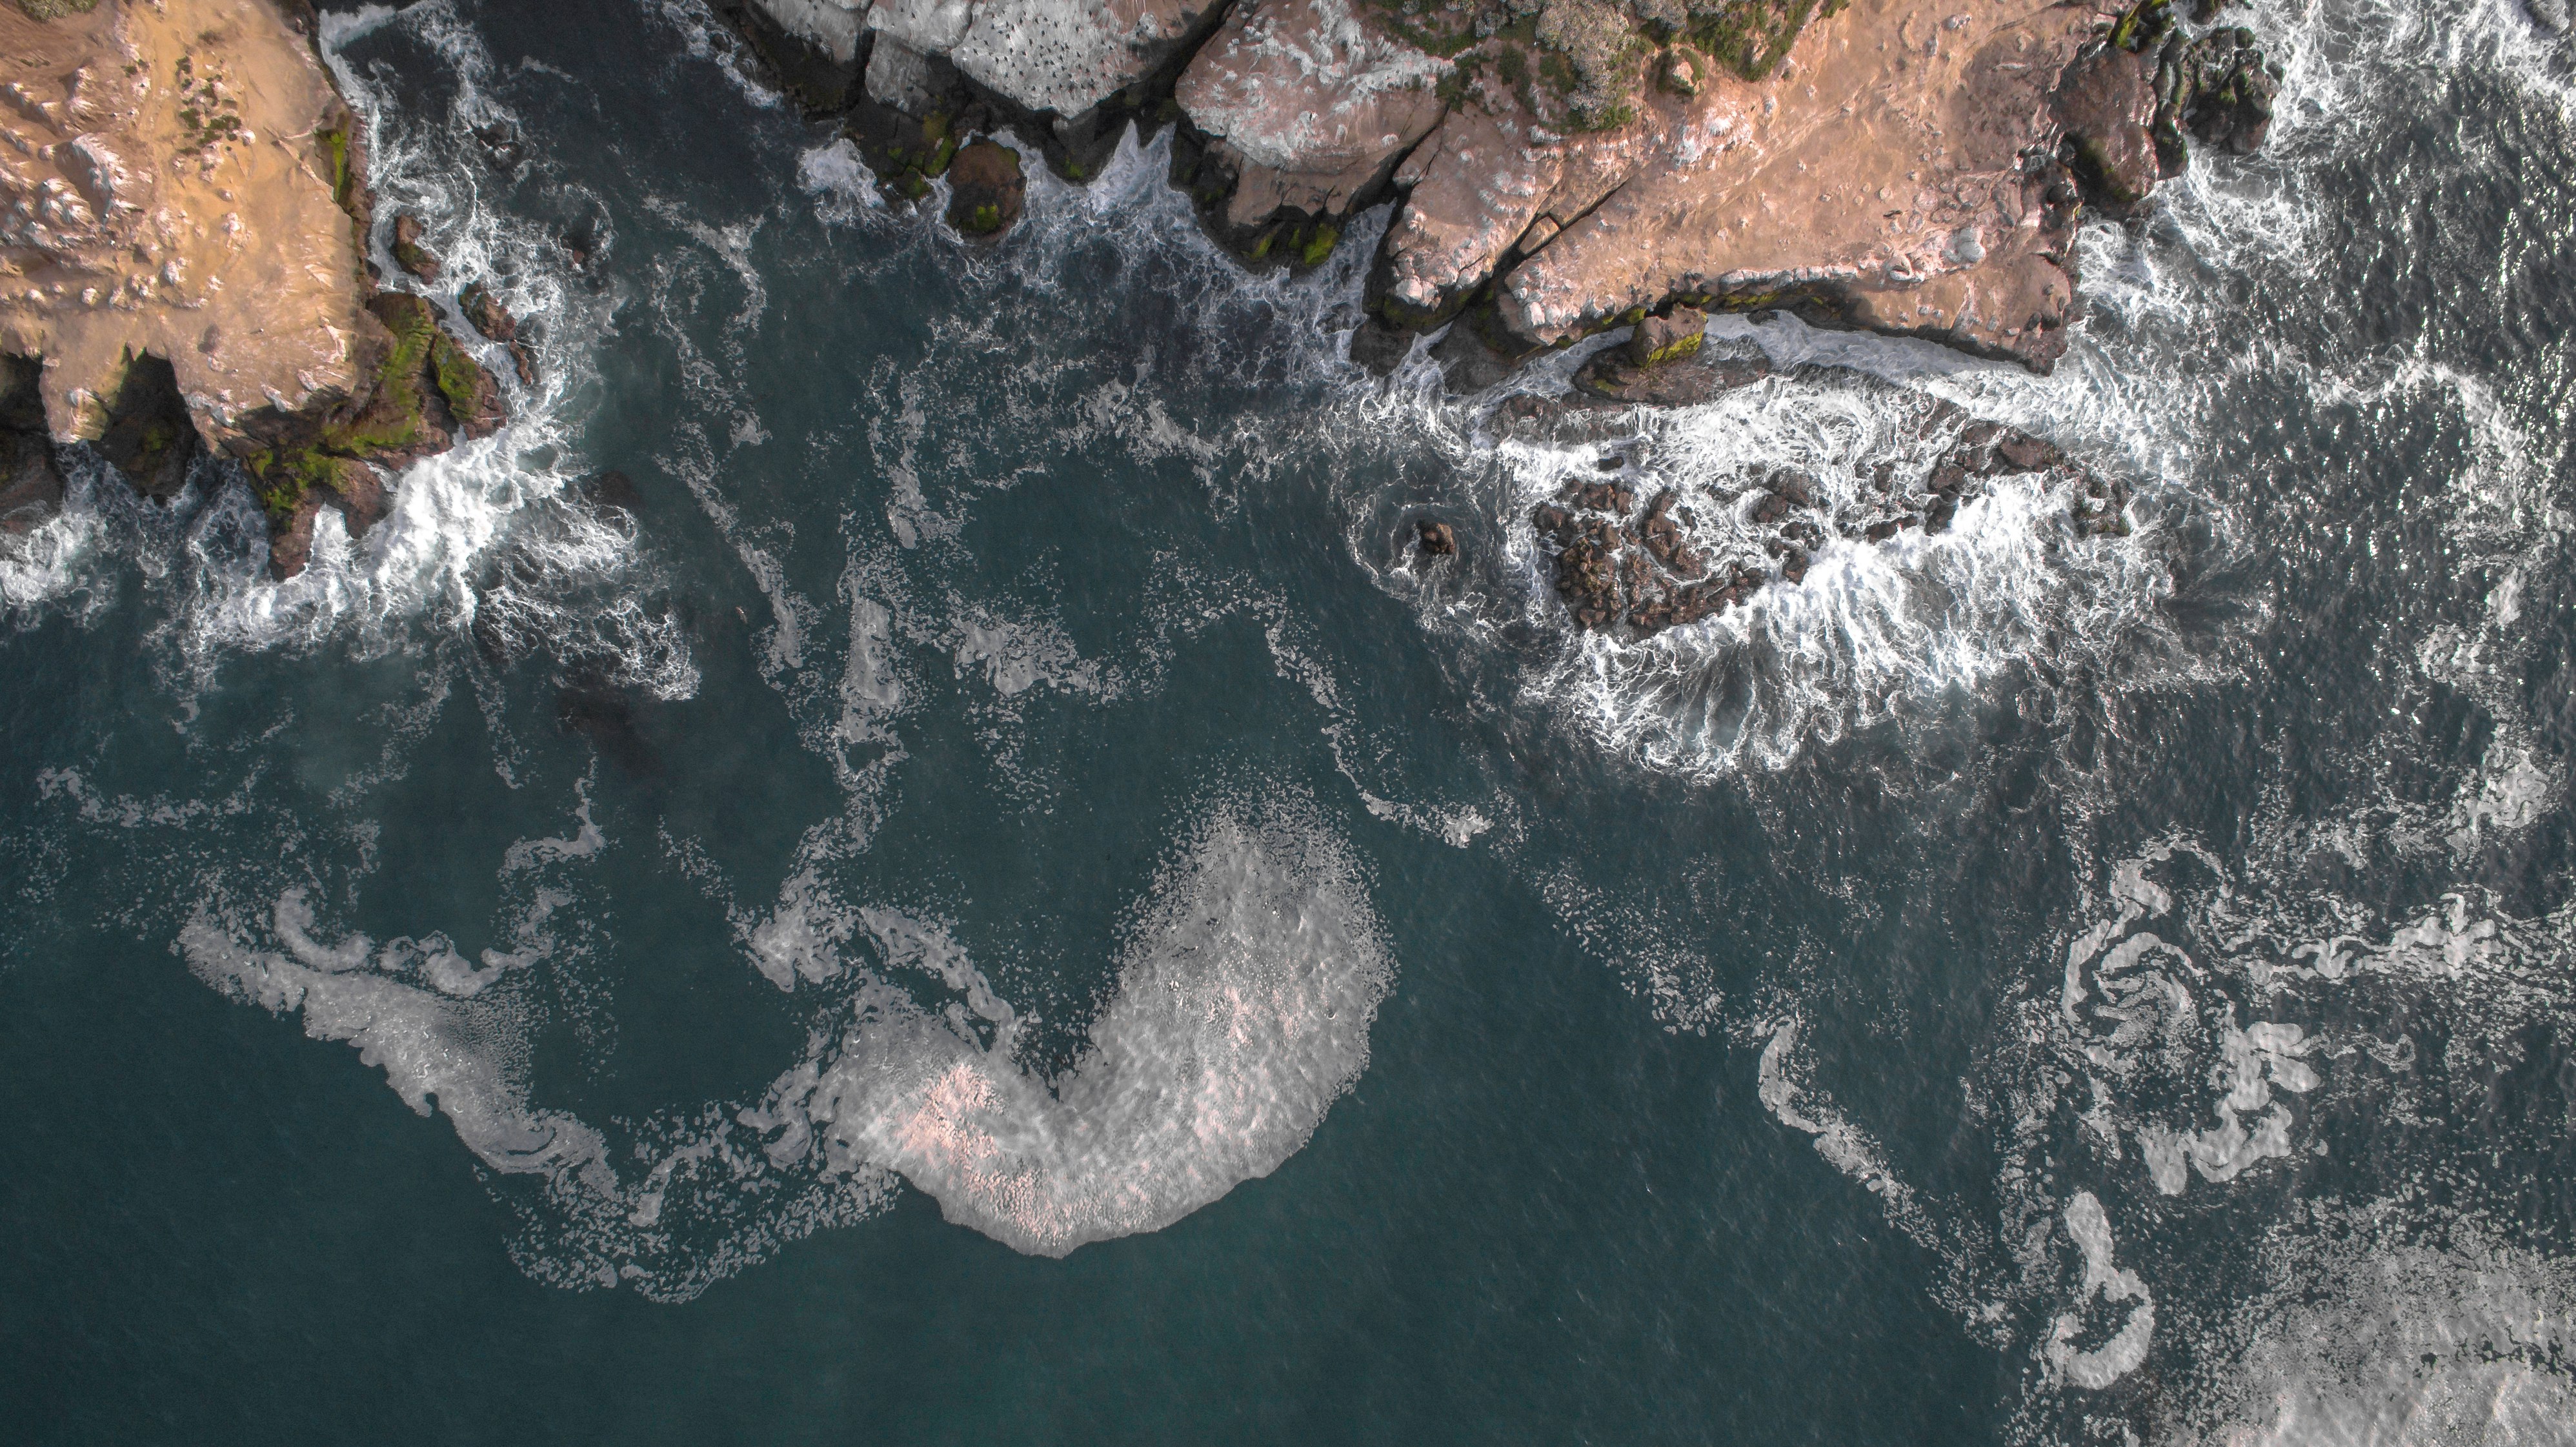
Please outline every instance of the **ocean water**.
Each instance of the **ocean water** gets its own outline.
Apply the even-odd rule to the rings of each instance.
[[[211,463],[167,512],[78,463],[68,514],[0,553],[1,1404],[19,1442],[2546,1443],[2576,1441],[2576,693],[2569,400],[2576,285],[2576,53],[2510,0],[2264,3],[2248,19],[2290,67],[2266,154],[2199,158],[2142,221],[2085,231],[2086,320],[2053,378],[1776,319],[1718,324],[1778,360],[1842,363],[1560,444],[1511,437],[1419,363],[1380,383],[1340,361],[1380,215],[1312,276],[1246,276],[1199,237],[1147,137],[1086,189],[1038,178],[1024,224],[990,248],[876,203],[851,149],[799,121],[692,0],[437,1],[330,13],[327,48],[374,131],[382,205],[421,213],[456,279],[486,279],[536,330],[541,377],[505,434],[413,469],[386,524],[354,543],[327,522],[305,577],[271,584],[248,495]],[[1716,620],[1625,646],[1570,630],[1524,522],[1532,505],[1601,467],[1713,499],[1784,463],[1834,491],[1903,449],[1910,392],[2034,429],[2132,488],[2128,537],[2080,541],[2049,494],[2002,486],[1939,538],[1828,548],[1806,579]],[[1454,525],[1460,558],[1414,555],[1419,517]],[[628,475],[632,507],[601,507],[586,478]]]

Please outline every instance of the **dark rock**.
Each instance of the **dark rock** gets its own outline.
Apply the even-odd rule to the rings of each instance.
[[[106,425],[94,444],[98,452],[121,472],[140,493],[165,504],[181,493],[201,442],[168,360],[150,355],[132,359],[114,395],[105,401]]]
[[[24,534],[58,513],[63,494],[63,481],[49,440],[42,433],[9,429],[0,431],[0,534]]]
[[[954,70],[944,61],[929,67],[940,79],[934,101],[918,117],[866,97],[856,100],[841,128],[876,177],[876,188],[895,206],[930,196],[930,183],[945,175],[964,141],[959,119],[965,108]]]
[[[714,10],[741,34],[767,73],[807,117],[840,114],[861,98],[867,48],[863,45],[851,61],[841,62],[817,45],[785,29],[759,5],[739,0],[715,0]]]
[[[1025,185],[1019,153],[994,141],[977,141],[957,150],[946,172],[952,190],[947,215],[948,223],[967,235],[987,237],[999,235],[1019,219],[1024,205]]]
[[[515,172],[525,159],[525,145],[516,130],[505,123],[496,123],[474,127],[473,133],[494,166],[505,173]]]
[[[584,479],[583,491],[594,505],[602,509],[613,509],[633,515],[640,512],[641,495],[630,477],[621,471],[604,470]]]
[[[584,230],[567,231],[557,239],[557,247],[575,270],[588,271],[597,257],[599,249],[598,240],[594,233]]]
[[[1671,488],[1659,492],[1642,517],[1633,518],[1635,495],[1617,484],[1602,482],[1571,487],[1561,503],[1542,504],[1532,512],[1532,522],[1543,541],[1555,547],[1554,583],[1579,628],[1602,630],[1623,625],[1640,636],[1703,619],[1736,602],[1751,586],[1740,573],[1726,578],[1706,577],[1706,563],[1689,549],[1674,518],[1677,495]]]
[[[1803,508],[1815,506],[1814,482],[1805,474],[1793,469],[1779,469],[1769,475],[1765,487],[1790,503]]]
[[[408,214],[398,214],[393,221],[391,254],[400,267],[424,283],[436,284],[441,270],[439,260],[421,242],[426,229],[418,218]]]
[[[1756,348],[1731,355],[1719,355],[1702,345],[1672,360],[1652,366],[1639,366],[1626,349],[1610,348],[1595,354],[1575,373],[1574,386],[1577,398],[1592,404],[1684,406],[1703,403],[1723,393],[1753,384],[1771,373],[1767,357]]]
[[[488,340],[504,344],[517,375],[524,385],[534,387],[538,381],[533,352],[519,337],[519,325],[515,316],[480,282],[468,287],[458,298],[460,310],[476,331]]]
[[[1417,520],[1416,527],[1419,547],[1422,554],[1435,557],[1455,556],[1458,550],[1453,531],[1447,524],[1428,518]]]
[[[2251,31],[2241,28],[2217,29],[2187,44],[2178,37],[2166,45],[2158,75],[2159,102],[2154,131],[2168,174],[2178,173],[2187,152],[2186,137],[2242,155],[2258,151],[2268,132],[2283,73],[2280,65],[2267,63]]]
[[[478,282],[469,286],[458,298],[459,309],[475,330],[488,340],[508,344],[516,339],[518,327],[515,317],[492,293],[486,284]]]
[[[37,357],[0,354],[0,533],[23,534],[58,513],[64,487],[42,407],[42,363]]]
[[[2067,459],[2061,450],[2046,441],[2015,430],[2005,429],[1995,441],[1993,455],[2012,470],[2023,472],[2041,471],[2064,464]]]
[[[271,527],[271,574],[281,582],[302,573],[309,563],[315,525],[324,507],[341,511],[348,534],[354,539],[362,536],[386,515],[388,504],[382,482],[372,468],[350,459],[331,459],[324,463],[325,474],[319,485],[308,486],[295,503],[283,525]]]
[[[1508,379],[1516,372],[1518,359],[1502,355],[1489,346],[1477,328],[1461,318],[1432,349],[1431,355],[1441,365],[1445,383],[1450,391],[1464,394],[1484,391]]]
[[[1363,321],[1352,333],[1349,352],[1352,361],[1370,373],[1382,377],[1390,374],[1408,357],[1416,334],[1395,326],[1381,317],[1373,315]],[[1506,402],[1506,409],[1521,402],[1519,397]],[[1535,403],[1544,400],[1532,397],[1526,400]]]

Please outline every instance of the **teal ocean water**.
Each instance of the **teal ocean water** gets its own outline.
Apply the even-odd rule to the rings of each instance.
[[[240,480],[210,462],[166,512],[79,463],[67,515],[0,553],[0,1404],[23,1442],[2538,1443],[2576,1438],[2576,878],[2570,330],[2576,319],[2576,62],[2512,0],[2264,5],[2248,20],[2292,64],[2267,153],[2198,159],[2144,220],[2085,232],[2086,321],[2053,378],[1774,318],[1721,320],[1720,337],[1814,369],[1570,441],[1514,436],[1419,363],[1380,383],[1341,360],[1380,215],[1311,276],[1246,276],[1198,234],[1147,136],[1088,188],[1038,178],[1025,224],[990,248],[877,204],[849,146],[803,123],[688,0],[440,1],[331,13],[326,45],[373,128],[383,207],[420,213],[456,281],[486,279],[536,330],[540,375],[506,434],[414,468],[387,523],[280,586]],[[1941,537],[1828,547],[1802,583],[1639,644],[1574,631],[1526,524],[1531,507],[1603,468],[1722,506],[1766,467],[1798,465],[1828,492],[1938,450],[1897,423],[1908,393],[2035,430],[2131,488],[2128,537],[2080,538],[2035,478],[2000,484]],[[1419,518],[1451,523],[1459,557],[1419,556]],[[1560,388],[1571,357],[1511,385]]]

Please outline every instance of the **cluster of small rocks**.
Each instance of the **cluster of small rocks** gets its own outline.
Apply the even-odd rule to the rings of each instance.
[[[2170,15],[2170,0],[2144,0],[2101,42],[2077,58],[2056,98],[2067,161],[2098,203],[2121,210],[2142,202],[2162,180],[2182,173],[2192,141],[2246,155],[2257,151],[2267,136],[2284,71],[2266,58],[2250,29],[2218,27],[2194,38],[2181,33]],[[2221,7],[2202,0],[2194,18],[2209,21]]]
[[[1878,544],[1911,529],[1938,535],[1996,478],[2051,474],[2072,482],[2069,526],[2085,537],[2124,533],[2125,491],[2118,483],[2082,468],[2050,442],[1911,391],[1893,414],[1916,440],[1946,439],[1934,463],[1917,478],[1890,457],[1866,466],[1857,496],[1836,505],[1813,477],[1789,467],[1748,474],[1734,491],[1688,498],[1671,486],[1656,490],[1640,508],[1637,490],[1620,478],[1576,482],[1533,511],[1530,522],[1552,561],[1554,583],[1578,627],[1641,637],[1717,615],[1771,582],[1802,582],[1814,554],[1833,537]],[[1759,351],[1723,352],[1706,344],[1698,319],[1677,314],[1640,327],[1626,347],[1602,351],[1581,369],[1569,397],[1516,396],[1501,404],[1495,421],[1507,432],[1550,434],[1563,441],[1598,433],[1608,411],[1634,406],[1702,403],[1775,374]],[[1692,540],[1717,530],[1711,507],[1728,510],[1761,556],[1714,558]],[[1786,375],[1811,384],[1896,390],[1888,384],[1842,368],[1800,366]],[[1628,459],[1608,451],[1598,461],[1604,472],[1627,471]]]

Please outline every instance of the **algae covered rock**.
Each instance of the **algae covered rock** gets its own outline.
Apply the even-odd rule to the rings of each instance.
[[[1696,354],[1703,344],[1707,319],[1705,313],[1687,306],[1676,306],[1667,316],[1648,315],[1635,324],[1627,349],[1631,364],[1642,368],[1656,367]]]
[[[960,148],[947,168],[952,198],[946,215],[951,225],[965,234],[988,237],[997,235],[1019,220],[1024,205],[1025,183],[1018,152],[996,142],[984,139]]]
[[[379,469],[393,471],[443,451],[459,439],[488,436],[506,422],[497,382],[442,329],[428,301],[408,293],[386,293],[370,299],[365,312],[375,326],[357,342],[369,362],[359,394],[291,412],[270,408],[245,418],[225,449],[244,464],[273,531],[272,568],[282,579],[300,571],[308,557],[314,510],[328,505],[345,513],[353,535],[361,533],[385,510]]]
[[[2283,75],[2282,66],[2267,62],[2251,30],[2241,28],[2218,29],[2186,45],[2177,40],[2168,45],[2159,74],[2159,103],[2156,122],[2157,141],[2168,153],[2167,172],[2179,171],[2187,137],[2242,155],[2257,152],[2266,137]]]

